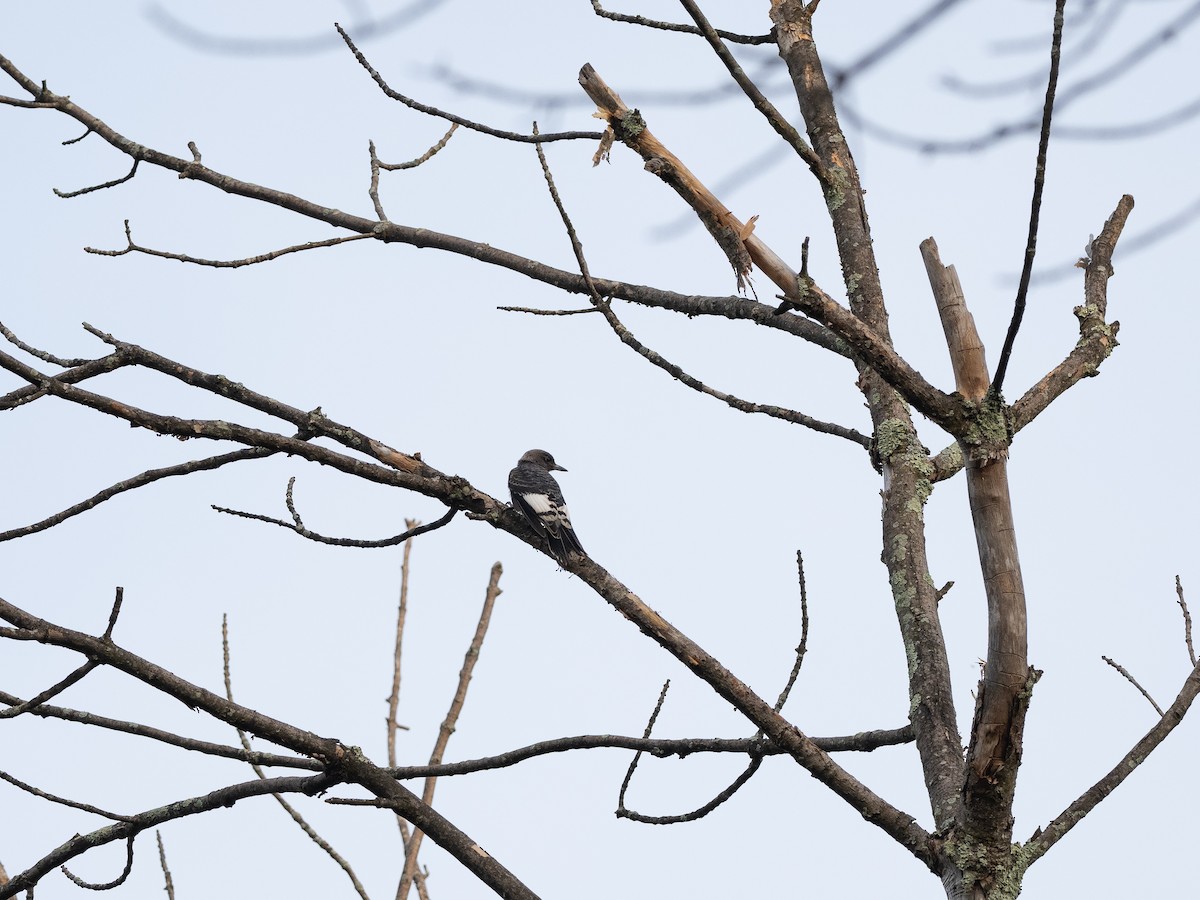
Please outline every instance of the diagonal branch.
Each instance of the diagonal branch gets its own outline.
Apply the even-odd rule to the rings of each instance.
[[[93,848],[121,840],[130,840],[142,831],[172,820],[231,806],[241,800],[266,794],[272,791],[315,794],[338,782],[335,779],[323,773],[318,775],[299,777],[285,777],[234,784],[206,794],[144,811],[121,822],[82,835],[78,834],[56,848],[24,871],[15,875],[5,884],[0,884],[0,900],[14,896],[23,891],[31,891],[41,878],[58,867]]]
[[[317,770],[321,768],[320,763],[310,759],[256,751],[248,752],[239,748],[181,736],[156,728],[129,721],[113,719],[88,712],[45,704],[41,704],[30,710],[28,714],[46,718],[54,718],[146,738],[187,750],[264,766]],[[0,690],[0,702],[15,705],[24,702],[14,695]]]
[[[270,261],[290,254],[339,245],[344,243],[375,237],[371,234],[356,234],[290,246],[254,256],[230,260],[213,260],[144,247],[135,243],[132,238],[129,219],[123,221],[128,246],[120,250],[105,250],[85,246],[84,251],[90,254],[111,257],[119,257],[131,253],[137,253],[206,267],[221,268],[238,268]]]
[[[51,379],[7,354],[0,353],[0,365],[52,394],[161,433],[183,437],[233,441],[285,451],[373,482],[412,490],[469,512],[539,548],[538,537],[517,512],[470,485],[464,478],[446,476],[413,455],[400,453],[351,428],[333,422],[318,411],[306,413],[244,388],[226,378],[208,375],[125,344],[128,353],[139,352],[165,366],[174,365],[173,376],[292,422],[304,430],[305,436],[323,435],[386,464],[389,468],[362,461],[313,443],[224,421],[185,419],[155,414]],[[719,662],[645,604],[623,584],[593,560],[574,557],[563,566],[583,580],[613,608],[688,667],[817,778],[930,867],[934,858],[929,836],[911,816],[892,806],[858,781]],[[130,654],[105,642],[101,653],[87,635],[57,630],[0,600],[0,615],[25,629],[24,621],[41,623],[36,639],[51,643],[68,642],[131,674],[138,670]],[[414,815],[402,814],[437,840],[422,821],[437,815],[377,770],[362,768],[359,782],[379,796],[416,811]],[[207,692],[194,694],[191,686],[155,666],[168,694],[177,689],[190,698],[203,697],[208,710],[224,720],[260,734],[243,717],[259,715],[230,709]],[[452,849],[452,854],[487,883],[512,875],[490,860],[466,860]],[[432,819],[443,838],[439,844],[469,847],[470,841],[447,822]],[[327,756],[341,746],[325,741],[320,752]],[[272,732],[291,727],[267,718]],[[285,732],[291,740],[298,740],[294,729]],[[306,740],[284,746],[311,746]]]
[[[1193,668],[1176,699],[1156,724],[1131,749],[1112,770],[1088,789],[1043,830],[1039,829],[1025,845],[1026,864],[1031,864],[1040,858],[1143,763],[1181,721],[1200,692],[1200,664]]]
[[[797,130],[763,93],[746,73],[724,44],[721,36],[712,26],[694,0],[679,0],[733,79],[777,133],[812,170],[820,178],[823,172],[821,161]]]
[[[419,102],[396,91],[390,87],[379,72],[372,66],[347,33],[339,24],[335,23],[336,29],[359,63],[376,83],[385,95],[419,112],[446,120],[466,128],[494,137],[509,141],[538,144],[548,142],[567,140],[599,140],[602,136],[600,132],[579,131],[555,133],[543,135],[529,135],[497,129],[436,108]]]
[[[29,700],[0,711],[0,719],[14,718],[37,709],[40,705],[60,694],[68,688],[81,680],[98,667],[99,663],[94,660],[88,660],[55,684],[36,695]]]
[[[0,779],[11,784],[21,790],[32,795],[49,802],[86,812],[116,821],[130,821],[132,817],[111,812],[89,804],[83,803],[58,796],[37,788],[18,779],[7,772],[0,770]]]
[[[302,412],[223,379],[176,365],[176,377],[307,427],[307,435],[321,434],[394,467],[384,468],[311,443],[223,421],[182,419],[154,414],[49,378],[6,354],[0,353],[0,365],[55,395],[164,434],[232,441],[283,450],[374,482],[408,489],[436,498],[456,508],[468,510],[536,547],[540,542],[519,514],[471,486],[465,479],[445,476],[415,456],[402,454],[350,428],[332,422],[322,414]],[[715,659],[649,607],[594,560],[572,558],[565,567],[577,575],[617,611],[693,671],[824,784],[925,863],[934,864],[928,835],[909,815],[892,806],[864,786]],[[52,643],[67,641],[125,671],[138,671],[126,652],[105,643],[102,652],[95,649],[93,638],[55,629],[0,600],[0,613],[23,629],[29,621],[43,625],[36,639]],[[361,784],[403,806],[418,804],[416,815],[427,820],[435,814],[374,770],[363,770]],[[232,711],[205,693],[198,695],[178,679],[162,683],[169,694],[173,687],[191,698],[202,696],[213,715],[256,732],[242,717],[259,715]],[[485,861],[463,862],[483,879],[503,877]],[[457,846],[461,839],[449,823],[435,822],[446,840]],[[337,745],[329,741],[320,745],[324,754],[334,753]],[[434,836],[417,817],[405,814],[413,823]],[[269,719],[273,732],[290,727]],[[167,672],[156,668],[157,677],[175,679]],[[283,732],[295,741],[294,730]]]
[[[1127,669],[1108,656],[1100,657],[1110,666],[1123,676],[1130,684],[1136,688],[1151,705],[1161,718],[1165,713],[1159,705],[1148,692]]]
[[[1097,237],[1090,242],[1088,257],[1084,261],[1084,302],[1073,311],[1079,320],[1080,338],[1068,356],[1012,405],[1013,429],[1024,427],[1046,408],[1055,399],[1083,378],[1096,375],[1099,367],[1117,345],[1118,322],[1106,322],[1108,280],[1113,276],[1112,256],[1135,201],[1130,195],[1124,194]]]
[[[249,448],[157,469],[153,469],[119,482],[76,504],[36,523],[0,532],[0,542],[16,539],[51,528],[70,518],[92,509],[98,505],[122,493],[133,490],[166,478],[215,469],[230,463],[269,456],[276,452],[265,448]]]

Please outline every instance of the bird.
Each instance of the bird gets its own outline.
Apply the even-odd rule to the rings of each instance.
[[[545,450],[533,449],[523,454],[508,476],[508,483],[513,503],[537,533],[545,539],[549,551],[561,565],[570,553],[587,556],[573,529],[566,504],[559,486],[550,471],[568,471],[556,463],[553,456]]]

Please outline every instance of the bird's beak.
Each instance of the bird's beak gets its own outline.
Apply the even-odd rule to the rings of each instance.
[[[565,467],[555,464],[552,468],[552,470],[566,472],[568,471]]]

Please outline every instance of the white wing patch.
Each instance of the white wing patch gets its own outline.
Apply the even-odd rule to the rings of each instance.
[[[536,513],[540,516],[545,516],[549,513],[556,513],[558,508],[548,495],[541,493],[534,493],[524,493],[520,496],[530,507]]]
[[[539,518],[544,523],[557,535],[557,530],[560,525],[572,528],[568,510],[565,504],[559,505],[548,494],[530,492],[521,494],[521,498]]]

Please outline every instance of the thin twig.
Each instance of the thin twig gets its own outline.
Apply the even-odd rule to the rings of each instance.
[[[164,877],[164,890],[167,895],[168,900],[174,900],[175,895],[172,876],[167,863],[164,843],[160,832],[157,829],[155,833],[158,848],[160,864]]]
[[[85,252],[96,255],[110,257],[119,257],[134,252],[156,257],[207,267],[222,268],[238,268],[270,261],[294,253],[333,246],[354,241],[378,237],[372,233],[360,233],[323,240],[294,245],[255,256],[230,260],[212,260],[139,246],[132,240],[129,220],[125,220],[124,224],[128,247],[120,250],[107,250],[90,247],[84,247]]]
[[[380,169],[386,171],[395,171],[411,169],[420,166],[434,156],[447,145],[450,139],[459,127],[458,123],[453,123],[443,137],[420,156],[412,160],[399,163],[386,163],[376,160]]]
[[[688,813],[663,816],[648,816],[630,809],[626,806],[625,798],[634,773],[642,755],[642,750],[638,750],[631,761],[619,790],[616,816],[645,824],[675,824],[697,820],[715,809],[735,794],[759,769],[764,758],[757,735],[748,751],[750,762],[731,784],[704,805]],[[663,707],[670,683],[668,679],[664,684],[643,734],[643,739],[649,739],[656,721]]]
[[[305,834],[319,847],[344,871],[358,895],[364,900],[371,900],[349,862],[336,851],[304,818],[295,807],[286,800],[281,793],[273,792],[272,796]],[[227,616],[223,615],[221,628],[223,661],[223,674],[226,698],[230,703],[234,702],[232,688]],[[248,736],[244,730],[237,727],[236,731],[243,748],[248,754],[251,750]],[[255,763],[250,763],[255,775],[264,782],[268,780],[264,770]]]
[[[249,448],[159,469],[149,470],[131,478],[117,483],[99,492],[91,497],[36,523],[0,532],[0,542],[21,538],[50,528],[72,517],[91,510],[96,506],[122,493],[139,488],[165,478],[215,469],[230,463],[273,455],[275,451],[264,448]]]
[[[616,815],[620,817],[626,811],[625,796],[634,773],[642,755],[642,750],[638,749],[631,761],[621,785],[618,794],[618,804]],[[643,733],[643,740],[648,740],[652,733],[654,725],[663,707],[671,682],[668,678],[664,683]]]
[[[39,789],[22,781],[5,771],[0,770],[0,778],[27,793],[52,803],[79,810],[119,822],[132,821],[131,817],[105,810],[95,806],[61,797]]]
[[[397,721],[397,717],[401,683],[401,668],[404,631],[407,614],[407,600],[410,569],[409,565],[413,538],[411,536],[404,544],[401,566],[401,572],[393,662],[393,679],[388,701],[388,713],[386,721],[388,767],[396,767],[396,733],[401,727]],[[403,847],[408,848],[411,832],[408,822],[397,813],[394,817],[398,827]],[[418,869],[413,875],[420,900],[427,900],[427,890],[424,871]],[[415,519],[405,519],[405,526],[410,530],[418,527],[419,521]]]
[[[728,800],[757,773],[765,756],[762,740],[764,733],[760,730],[751,741],[747,752],[751,759],[744,770],[725,788],[703,805],[687,813],[659,816],[650,816],[626,809],[622,800],[616,815],[646,824],[666,825],[695,821],[709,814]],[[796,681],[805,657],[809,622],[807,605],[806,584],[804,575],[802,555],[798,550],[797,560],[801,599],[802,628],[800,642],[796,649],[795,661],[787,682],[773,707],[777,713],[782,710]]]
[[[764,757],[753,753],[751,761],[734,781],[704,805],[687,813],[657,816],[646,815],[626,808],[622,805],[616,812],[616,816],[645,824],[663,825],[676,824],[695,821],[709,814],[729,799],[752,778],[761,766]]]
[[[0,711],[0,719],[14,718],[34,710],[43,703],[61,693],[79,681],[92,671],[101,665],[97,660],[88,660],[58,682],[24,703]]]
[[[311,759],[254,751],[248,753],[243,749],[185,737],[159,729],[137,723],[100,716],[84,711],[42,704],[30,710],[29,714],[45,718],[54,718],[146,738],[190,751],[273,767],[287,767],[317,771],[321,769],[321,764]],[[14,695],[0,690],[0,703],[17,704],[23,702]]]
[[[548,310],[525,307],[503,306],[498,306],[497,309],[501,311],[516,312],[542,316],[560,316],[586,314],[600,312],[596,307],[590,307],[582,309],[564,310]]]
[[[760,413],[854,442],[867,449],[871,446],[870,438],[854,429],[819,420],[796,411],[772,405],[751,402],[708,386],[639,341],[620,320],[612,309],[611,300],[601,296],[590,274],[582,246],[569,215],[558,191],[541,144],[535,146],[546,183],[568,236],[581,274],[590,291],[595,308],[603,315],[610,327],[622,342],[644,358],[690,388],[719,400],[733,408],[746,413]],[[537,133],[536,121],[532,132]]]
[[[1045,97],[1037,158],[1025,256],[1012,318],[990,389],[1000,395],[1015,340],[1023,318],[1036,250],[1041,205],[1044,186],[1047,155],[1061,53],[1065,0],[1056,0],[1051,51],[1050,68]]]
[[[450,737],[456,729],[459,716],[463,708],[473,671],[489,626],[496,599],[502,591],[499,587],[499,580],[503,570],[500,561],[492,566],[482,608],[475,632],[465,654],[455,693],[445,718],[440,728],[430,759],[431,766],[440,764]],[[418,854],[424,835],[418,828],[413,833],[405,848],[405,864],[397,891],[397,900],[405,900],[417,870]],[[425,780],[421,801],[428,806],[432,804],[437,779],[431,776]]]
[[[396,767],[396,733],[399,727],[397,719],[401,682],[401,669],[404,629],[406,620],[410,557],[414,535],[410,535],[404,542],[400,572],[400,582],[393,662],[393,674],[386,721],[387,760],[390,767]],[[405,525],[410,531],[419,526],[419,519],[405,519]]]
[[[72,883],[83,889],[97,891],[105,891],[113,889],[123,884],[131,873],[134,860],[134,843],[136,835],[131,835],[126,839],[127,849],[127,859],[124,869],[116,879],[107,883],[90,883],[80,878],[69,871],[65,865],[60,866],[60,870]]]
[[[114,604],[111,608],[108,623],[105,631],[102,636],[102,639],[111,641],[114,628],[120,613],[123,602],[124,590],[123,586],[117,586],[115,590]]]
[[[56,380],[65,384],[77,383],[135,363],[123,353],[118,351],[94,360],[71,360],[80,364],[56,376]],[[46,392],[42,387],[30,384],[0,396],[0,411],[12,409],[32,402],[44,396]],[[14,339],[14,343],[26,350],[28,346]],[[0,328],[11,335],[1,324]]]
[[[443,516],[434,522],[407,530],[397,535],[382,539],[372,540],[323,536],[306,528],[296,512],[292,500],[292,488],[295,478],[291,477],[289,481],[287,492],[287,504],[294,517],[293,523],[259,514],[212,505],[214,511],[252,520],[276,525],[290,530],[307,539],[328,545],[369,549],[391,547],[403,543],[412,537],[432,531],[447,525],[459,511],[452,508]]]
[[[1102,659],[1109,665],[1115,669],[1140,692],[1153,707],[1160,717],[1164,715],[1163,710],[1151,696],[1145,688],[1121,665],[1116,662],[1108,656],[1102,656]]]
[[[442,138],[418,158],[405,162],[392,164],[383,162],[379,160],[373,139],[369,141],[370,170],[370,177],[369,196],[381,222],[389,221],[381,202],[379,195],[379,171],[394,171],[414,168],[424,163],[445,147],[451,137],[459,126],[455,122]]]
[[[396,91],[390,87],[379,72],[373,67],[340,24],[335,23],[336,29],[359,63],[387,96],[417,111],[455,123],[463,127],[505,140],[527,143],[539,143],[566,140],[598,140],[603,136],[601,131],[578,131],[564,132],[542,135],[529,135],[497,129],[419,102]]]
[[[797,679],[805,657],[809,627],[809,616],[807,602],[806,582],[803,563],[802,552],[798,550],[796,556],[799,582],[801,613],[801,636],[800,641],[795,651],[795,661],[787,682],[780,694],[774,707],[777,712],[781,712]]]
[[[93,192],[110,188],[126,182],[132,179],[136,174],[140,161],[135,159],[130,171],[124,176],[104,183],[89,186],[69,192],[63,192],[56,188],[52,188],[53,192],[60,198],[67,199],[73,198]]]
[[[61,358],[41,349],[32,346],[21,340],[4,324],[0,322],[0,335],[15,346],[38,359],[63,368],[72,368],[95,363],[95,360],[83,358]]]
[[[649,19],[639,15],[633,15],[611,12],[603,9],[598,0],[591,0],[594,11],[599,16],[613,21],[637,25],[653,29],[690,34],[702,34],[700,30],[694,26]],[[717,29],[716,33],[723,39],[735,43],[750,45],[762,45],[771,43],[773,38],[772,34],[758,35],[745,35]]]
[[[1184,620],[1185,634],[1185,641],[1191,663],[1195,668],[1197,661],[1196,653],[1193,645],[1192,630],[1192,619],[1185,598],[1180,578],[1177,574],[1175,581],[1176,585],[1177,601],[1181,609]]]

